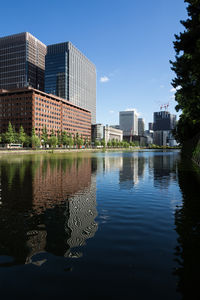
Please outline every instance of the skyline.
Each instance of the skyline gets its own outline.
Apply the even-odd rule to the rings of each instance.
[[[87,0],[83,2],[77,0],[70,4],[60,0],[56,5],[51,1],[35,2],[35,7],[39,7],[35,22],[30,22],[31,15],[35,14],[35,10],[31,8],[31,4],[24,1],[16,4],[13,0],[11,11],[9,3],[9,24],[5,13],[1,18],[0,23],[2,30],[0,37],[26,31],[30,33],[47,45],[61,42],[70,41],[90,60],[95,64],[97,71],[97,123],[110,124],[119,124],[119,111],[134,108],[139,112],[139,116],[145,119],[146,129],[149,122],[153,122],[153,112],[159,111],[162,104],[170,102],[169,111],[176,114],[174,107],[176,103],[173,99],[174,91],[170,83],[174,75],[170,68],[169,60],[175,60],[175,52],[173,48],[174,34],[184,30],[179,21],[187,18],[186,6],[183,0],[179,0],[175,3],[171,0],[166,2],[155,0],[150,3],[138,3],[128,0],[124,2],[120,0],[116,2],[112,0],[108,3],[104,0],[100,2]],[[8,11],[8,3],[2,3],[2,11]],[[43,13],[45,9],[45,19]]]

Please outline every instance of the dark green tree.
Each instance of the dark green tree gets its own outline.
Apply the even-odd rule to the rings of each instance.
[[[102,139],[101,142],[101,144],[104,148],[106,146],[105,139]]]
[[[55,134],[53,129],[52,128],[51,137],[49,138],[49,142],[50,146],[55,148],[58,143],[58,140]]]
[[[62,133],[58,130],[57,132],[57,136],[59,148],[62,144]]]
[[[74,141],[72,137],[71,132],[68,136],[69,141],[68,139],[69,143],[70,144],[68,144],[70,148],[74,145]]]
[[[100,141],[96,139],[95,141],[95,145],[96,147],[101,145],[101,142]]]
[[[8,127],[8,129],[4,136],[5,142],[9,144],[12,143],[16,142],[15,141],[15,138],[13,128],[11,122],[9,122]]]
[[[172,70],[176,73],[176,77],[172,80],[172,86],[176,89],[175,98],[177,102],[176,111],[182,110],[182,113],[174,133],[177,140],[182,143],[200,132],[200,0],[184,0],[187,4],[188,19],[185,21],[181,21],[181,23],[185,28],[183,32],[175,36],[174,48],[176,52],[175,60],[174,62],[170,61],[172,65]]]
[[[45,125],[42,129],[41,140],[43,146],[44,144],[45,148],[48,142],[48,135],[46,126]]]
[[[18,143],[19,141],[19,134],[17,131],[16,133],[15,126],[13,126],[14,142],[14,143]]]
[[[31,138],[31,142],[32,148],[36,149],[34,148],[39,147],[40,143],[40,139],[39,138],[36,134],[35,132],[35,128],[33,126],[32,131]]]
[[[26,132],[25,134],[24,129],[22,125],[20,127],[18,138],[19,142],[23,145],[25,143],[26,139]]]
[[[63,131],[61,134],[61,141],[64,146],[67,145],[67,135],[66,131]]]

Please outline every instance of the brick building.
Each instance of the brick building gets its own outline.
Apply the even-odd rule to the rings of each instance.
[[[91,140],[91,112],[85,109],[73,104],[66,100],[51,94],[45,93],[30,87],[12,90],[0,90],[0,132],[4,132],[8,129],[9,120],[15,127],[17,132],[22,124],[26,133],[30,135],[31,133],[32,127],[35,127],[36,134],[40,135],[42,131],[42,128],[46,126],[49,135],[53,129],[55,133],[58,132],[65,131],[74,135],[77,133]]]

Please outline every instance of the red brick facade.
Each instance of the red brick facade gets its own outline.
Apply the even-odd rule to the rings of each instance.
[[[75,105],[64,99],[58,97],[29,87],[27,88],[12,90],[0,90],[0,131],[3,132],[7,131],[9,121],[14,125],[17,132],[22,124],[26,133],[31,134],[32,127],[35,127],[36,132],[39,136],[42,131],[42,128],[46,126],[49,135],[53,129],[55,133],[59,130],[58,132],[65,131],[74,135],[77,133],[91,140],[91,112]]]

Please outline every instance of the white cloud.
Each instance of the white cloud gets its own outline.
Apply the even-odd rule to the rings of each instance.
[[[104,76],[100,78],[100,82],[104,83],[109,81],[110,79],[106,76]]]
[[[160,85],[160,87],[162,90],[165,86],[164,85]]]
[[[176,91],[176,89],[175,88],[171,88],[170,91],[171,93],[175,93]]]
[[[114,114],[114,111],[112,110],[109,111],[110,114]]]
[[[174,93],[182,88],[180,87],[182,86],[177,86],[175,89],[174,87],[170,89],[170,92]]]

